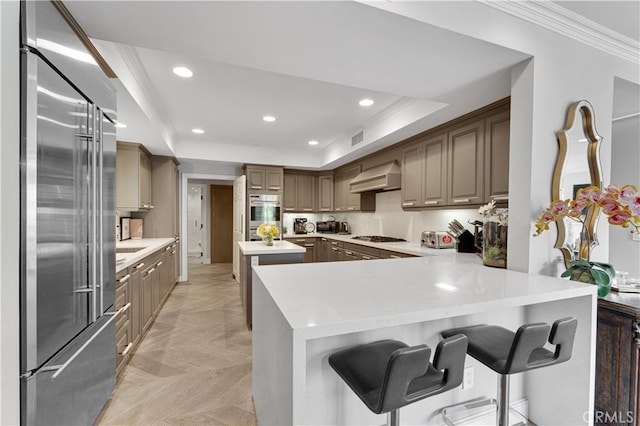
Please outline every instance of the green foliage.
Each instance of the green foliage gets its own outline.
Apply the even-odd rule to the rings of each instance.
[[[570,266],[567,270],[561,274],[561,277],[568,277],[572,280],[587,283],[596,284],[598,287],[598,297],[604,297],[609,293],[611,286],[611,280],[615,275],[615,271],[611,264],[599,262],[591,262],[581,259],[582,260],[570,261]]]

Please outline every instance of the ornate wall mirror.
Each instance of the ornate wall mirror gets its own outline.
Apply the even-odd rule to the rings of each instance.
[[[596,132],[594,111],[590,103],[584,99],[570,105],[568,109],[564,129],[556,132],[559,147],[559,151],[552,180],[552,200],[573,199],[580,188],[592,185],[602,187],[601,169],[599,154],[600,143],[602,139]],[[566,266],[569,267],[569,261],[579,257],[585,258],[590,247],[585,246],[580,247],[580,237],[583,230],[581,224],[568,218],[558,218],[556,222],[558,231],[555,247],[561,250]],[[585,231],[588,235],[592,247],[598,244],[596,232],[596,226],[600,210],[593,206],[583,212],[585,223]]]

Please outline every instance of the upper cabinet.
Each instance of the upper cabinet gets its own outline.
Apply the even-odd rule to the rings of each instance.
[[[375,211],[375,193],[371,192],[367,193],[352,193],[350,190],[350,182],[361,173],[361,164],[355,164],[336,171],[334,179],[334,211]]]
[[[247,177],[247,188],[249,192],[276,193],[281,193],[283,190],[283,168],[281,167],[262,166],[254,165],[245,165],[245,174]]]
[[[179,164],[175,158],[162,156],[151,156],[151,170],[152,194],[155,208],[144,216],[144,233],[145,237],[157,238],[162,237],[174,237],[179,235],[178,164]]]
[[[154,207],[152,203],[151,166],[150,154],[142,145],[138,144],[122,142],[117,142],[116,165],[116,208],[120,210],[131,211],[148,210]]]
[[[479,120],[469,124],[463,125],[450,131],[448,138],[448,173],[447,178],[448,196],[448,205],[476,205],[484,202],[484,120]]]
[[[484,193],[486,202],[493,200],[500,204],[508,202],[509,194],[509,164],[510,142],[510,115],[508,110],[490,116],[486,119],[485,126],[485,175],[484,179],[485,185]]]
[[[416,142],[403,150],[402,157],[402,183],[401,188],[402,208],[434,207],[447,204],[447,140],[448,134],[444,133],[422,141]]]
[[[510,123],[508,104],[503,102],[499,106],[479,112],[472,117],[460,122],[441,126],[406,144],[401,152],[402,174],[402,209],[408,209],[447,206],[457,206],[478,205],[494,200],[500,204],[506,204],[508,200],[509,166],[509,145]]]
[[[334,211],[334,178],[332,174],[330,175],[322,175],[318,177],[318,210],[321,212]]]
[[[283,207],[284,212],[312,212],[317,211],[316,205],[317,201],[316,191],[317,183],[317,177],[311,174],[284,173],[284,184]]]

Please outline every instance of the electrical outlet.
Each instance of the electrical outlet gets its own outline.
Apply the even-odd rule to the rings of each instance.
[[[469,389],[473,387],[474,385],[474,368],[473,366],[469,366],[464,369],[463,379],[462,384],[462,389]]]

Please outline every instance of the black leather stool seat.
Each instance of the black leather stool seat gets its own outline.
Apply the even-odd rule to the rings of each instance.
[[[483,325],[478,325],[447,330],[442,333],[443,337],[461,334],[467,336],[469,341],[467,352],[476,359],[499,374],[513,374],[560,363],[570,359],[578,320],[574,318],[564,318],[554,322],[552,327],[545,323],[534,323],[521,326],[515,333],[499,326]],[[547,341],[555,346],[555,350],[551,351],[543,348]]]
[[[462,382],[464,362],[467,347],[467,338],[461,335],[451,337],[439,342],[435,352],[433,364],[429,362],[431,350],[427,345],[409,346],[402,342],[394,340],[385,340],[357,346],[334,353],[329,358],[329,364],[340,376],[373,413],[377,414],[390,412],[409,404],[456,387]]]

